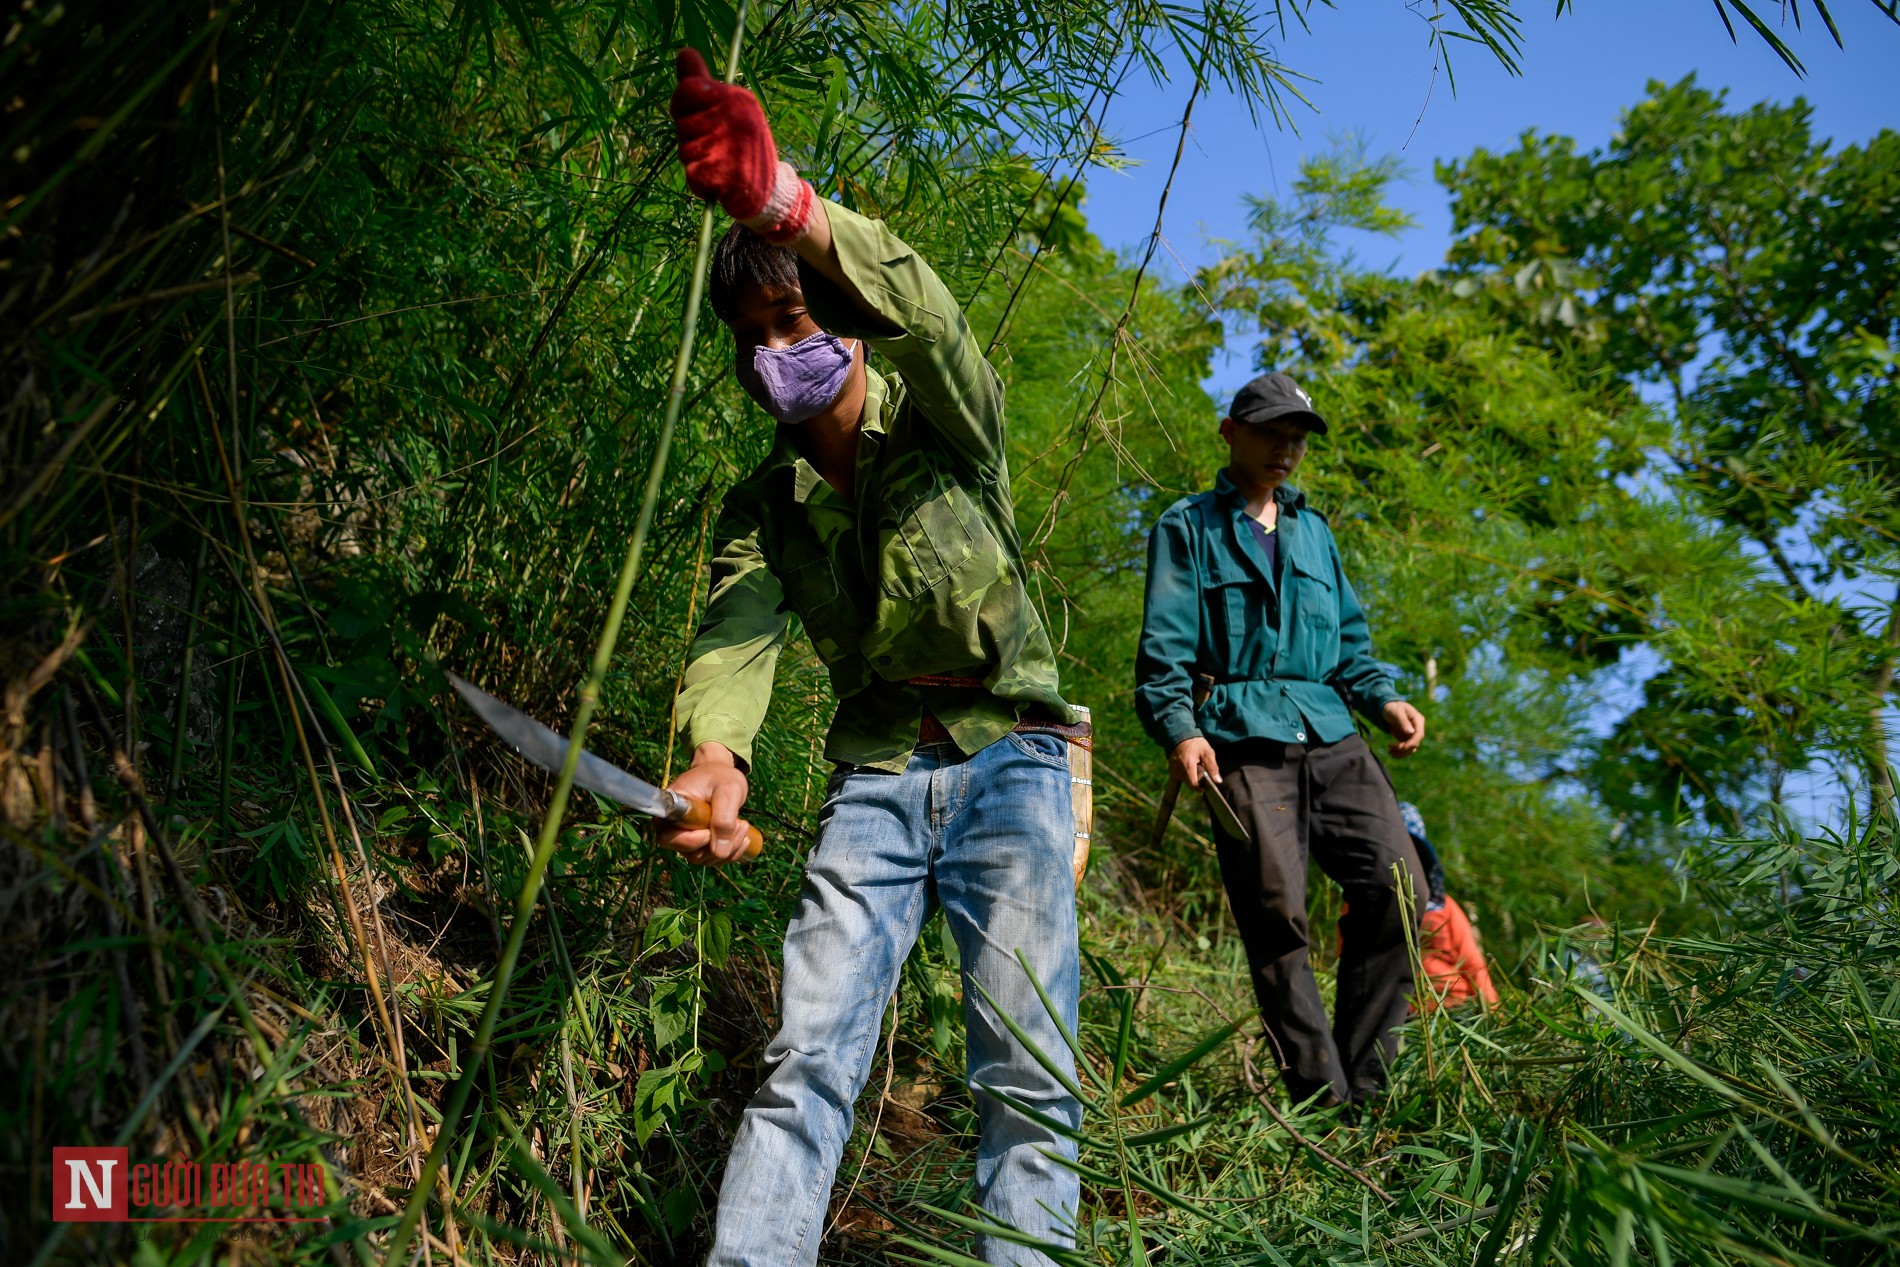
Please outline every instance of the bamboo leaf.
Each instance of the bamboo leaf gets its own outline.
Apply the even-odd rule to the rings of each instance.
[[[317,677],[307,669],[300,669],[299,672],[306,690],[326,719],[334,728],[343,749],[374,778],[378,777],[375,765],[336,704]]]
[[[992,1012],[1030,1056],[1092,1114],[1104,1111],[1090,1099],[1069,1072],[1061,1068],[1022,1028],[996,1001],[982,985],[972,979],[972,984]]]
[[[1123,1108],[1131,1107],[1178,1077],[1238,1031],[1242,1022],[1236,1021],[1209,1032],[1192,1046],[1165,1064],[1146,1080],[1122,1097],[1120,1104]]]
[[[1743,1096],[1625,1015],[1605,999],[1582,986],[1574,984],[1570,987],[1573,993],[1646,1048],[1689,1077],[1729,1101],[1741,1103]]]

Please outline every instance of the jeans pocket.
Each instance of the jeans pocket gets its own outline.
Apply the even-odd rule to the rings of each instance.
[[[1005,739],[1023,755],[1037,763],[1067,771],[1069,766],[1068,741],[1058,735],[1047,732],[1023,732],[1011,731]]]

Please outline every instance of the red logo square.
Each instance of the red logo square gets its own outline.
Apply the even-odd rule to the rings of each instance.
[[[54,1147],[53,1153],[52,1214],[55,1222],[118,1222],[128,1220],[128,1148],[94,1147]]]

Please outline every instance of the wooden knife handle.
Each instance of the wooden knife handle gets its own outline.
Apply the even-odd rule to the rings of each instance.
[[[709,828],[711,820],[710,802],[682,796],[687,806],[685,814],[676,820],[683,825],[698,828]],[[762,834],[756,826],[748,823],[746,844],[742,859],[749,862],[760,856],[763,846]]]

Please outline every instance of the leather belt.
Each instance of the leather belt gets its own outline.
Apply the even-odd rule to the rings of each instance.
[[[917,740],[919,745],[934,743],[952,742],[952,736],[940,720],[932,713],[927,710],[922,713]]]
[[[1091,747],[1092,728],[1087,722],[1072,724],[1057,722],[1041,704],[1031,704],[1030,716],[1022,718],[1011,728],[1016,733],[1053,733],[1072,743]],[[980,679],[942,675],[926,675],[905,680],[906,684],[914,686],[982,690],[986,686]],[[921,744],[954,742],[953,737],[940,719],[926,707],[921,716],[917,742]]]

